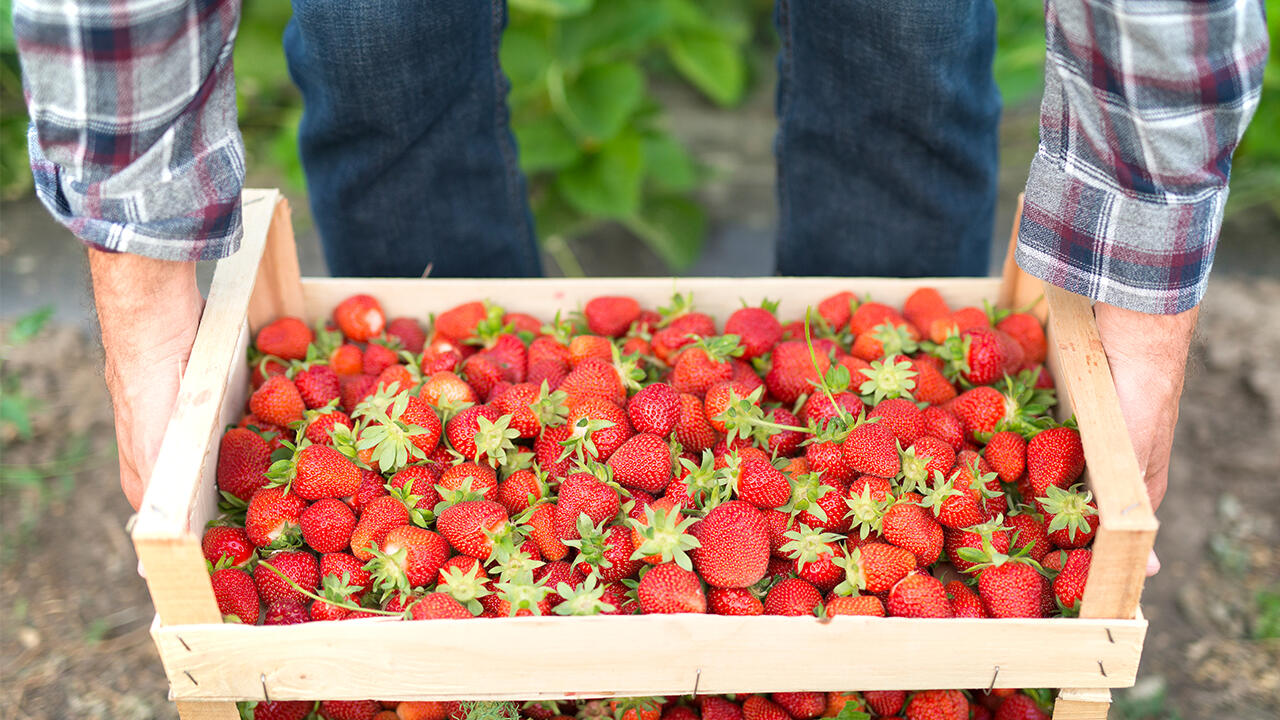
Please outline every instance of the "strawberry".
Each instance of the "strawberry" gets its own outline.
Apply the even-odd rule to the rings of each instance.
[[[931,287],[922,287],[913,291],[904,302],[902,310],[903,316],[917,329],[923,333],[927,333],[935,320],[948,318],[952,312],[948,305],[937,290]]]
[[[393,528],[408,523],[410,519],[409,512],[400,498],[390,495],[386,495],[374,499],[364,506],[356,526],[352,533],[350,547],[354,556],[366,562],[374,557],[371,548],[375,546],[381,547],[386,534]]]
[[[900,473],[902,490],[909,491],[926,487],[936,473],[946,473],[950,471],[955,461],[956,453],[948,443],[930,435],[922,435],[911,446],[900,452],[901,469]]]
[[[450,553],[449,544],[438,533],[413,525],[402,525],[387,532],[380,549],[374,552],[375,557],[364,568],[370,572],[373,586],[384,591],[397,590],[406,594],[410,589],[432,584]]]
[[[702,399],[695,395],[682,393],[678,396],[680,405],[678,418],[674,431],[675,439],[681,444],[685,451],[698,453],[713,446],[717,438],[717,432],[711,425],[706,415]]]
[[[495,535],[501,532],[507,526],[508,516],[505,508],[496,502],[485,500],[470,500],[456,503],[442,510],[437,517],[436,530],[459,552],[481,560],[487,559],[493,549]]]
[[[904,323],[886,323],[874,327],[869,331],[858,334],[850,350],[851,355],[868,362],[874,361],[884,357],[914,352],[918,349],[919,334],[914,327]]]
[[[314,444],[302,448],[297,454],[294,461],[294,478],[292,482],[292,489],[298,496],[308,500],[348,497],[355,494],[362,482],[362,475],[358,467],[331,446]]]
[[[841,444],[842,455],[849,468],[854,472],[889,478],[895,476],[901,468],[897,447],[897,441],[887,422],[870,420],[860,417]]]
[[[771,694],[772,701],[784,709],[793,720],[808,720],[822,716],[827,705],[825,692],[781,692]]]
[[[634,298],[617,296],[603,296],[594,298],[585,305],[584,312],[588,328],[593,333],[613,338],[621,337],[641,314],[640,304]]]
[[[716,326],[712,318],[702,313],[694,312],[686,312],[676,317],[669,316],[663,320],[670,323],[653,333],[652,344],[655,356],[669,365],[678,350],[703,338],[714,336],[716,332]]]
[[[370,575],[363,567],[363,563],[354,556],[345,552],[336,552],[322,554],[319,561],[319,569],[321,581],[331,576],[343,581],[356,591],[354,595],[356,599],[363,595],[365,588],[369,585]]]
[[[913,402],[905,398],[889,398],[879,402],[867,414],[867,420],[877,419],[880,424],[886,425],[900,445],[907,447],[914,443],[924,432],[922,412]]]
[[[305,437],[310,443],[329,445],[333,445],[333,433],[338,425],[344,425],[349,428],[354,428],[355,424],[350,416],[340,410],[335,409],[327,412],[318,410],[306,412],[306,424]]]
[[[554,521],[558,506],[555,502],[534,504],[528,514],[522,517],[524,527],[527,531],[528,536],[535,542],[541,555],[545,558],[552,561],[563,559],[568,553],[568,549],[555,533],[554,526]]]
[[[466,487],[470,492],[478,494],[485,500],[497,500],[498,490],[497,473],[487,465],[468,462],[461,462],[447,468],[442,472],[438,482],[439,486],[447,491],[460,492]]]
[[[622,503],[617,490],[590,473],[578,472],[568,475],[562,483],[559,490],[558,505],[554,525],[557,536],[562,540],[578,539],[579,535],[577,526],[579,514],[586,514],[594,526],[616,516]]]
[[[868,301],[861,304],[853,311],[849,324],[849,330],[856,336],[872,332],[878,326],[883,324],[902,325],[906,323],[906,319],[894,308],[879,302]]]
[[[1027,476],[1036,497],[1044,496],[1049,486],[1065,489],[1071,486],[1080,476],[1084,468],[1085,460],[1079,432],[1072,427],[1060,426],[1045,430],[1037,434],[1026,444],[1026,466]]]
[[[352,414],[357,406],[376,391],[378,387],[377,376],[361,374],[346,376],[340,376],[340,405],[343,410]]]
[[[444,425],[444,433],[451,447],[468,460],[480,460],[481,451],[478,447],[476,437],[480,430],[480,419],[482,418],[491,424],[499,420],[501,415],[498,409],[492,405],[482,404],[465,408],[452,417]]]
[[[830,421],[841,416],[841,410],[848,417],[855,417],[865,409],[861,399],[851,392],[843,392],[834,392],[830,399],[825,393],[815,392],[809,396],[800,410],[798,417],[804,424],[813,423],[820,428],[826,428]]]
[[[910,370],[916,373],[913,379],[915,384],[911,391],[912,397],[915,401],[935,405],[940,405],[949,401],[956,397],[957,391],[933,357],[926,354],[918,354],[913,358],[905,358],[911,363]],[[905,356],[898,356],[894,362],[903,360]]]
[[[572,402],[587,397],[602,397],[620,406],[626,403],[627,391],[615,366],[607,360],[596,358],[588,358],[579,363],[565,376],[558,389],[564,392]]]
[[[422,353],[426,342],[426,335],[418,321],[410,317],[398,317],[390,320],[386,326],[386,336],[399,341],[401,348],[414,355]]]
[[[253,579],[245,571],[238,568],[230,567],[215,570],[210,577],[217,605],[224,618],[248,625],[256,625],[260,611],[258,594]]]
[[[845,574],[844,567],[836,563],[836,555],[839,549],[835,543],[843,537],[834,533],[824,533],[802,524],[783,535],[789,540],[778,551],[794,561],[794,571],[797,577],[807,581],[822,592],[829,592],[842,580]]]
[[[700,716],[697,710],[688,706],[680,705],[667,705],[662,714],[661,720],[700,720]]]
[[[743,716],[741,707],[736,703],[724,697],[711,695],[700,695],[694,697],[694,702],[698,703],[701,713],[702,720],[742,720]]]
[[[295,384],[284,375],[274,375],[266,380],[251,396],[249,402],[250,413],[274,425],[285,427],[294,422],[302,420],[306,406]]]
[[[1018,693],[1007,698],[1000,706],[994,716],[994,720],[1050,720],[1050,716],[1037,704],[1035,700],[1026,694]]]
[[[715,383],[732,379],[733,367],[728,358],[741,356],[743,351],[735,336],[727,335],[698,341],[697,345],[685,349],[677,356],[670,377],[670,383],[677,392],[692,394],[701,397]]]
[[[252,720],[304,720],[312,711],[315,705],[315,701],[261,701],[253,704],[252,715]]]
[[[314,550],[321,553],[333,553],[342,551],[349,547],[352,533],[356,525],[356,515],[345,502],[334,498],[324,498],[313,503],[302,512],[299,518],[299,523],[304,541]]]
[[[333,314],[334,322],[345,337],[354,342],[366,342],[382,334],[385,326],[385,316],[377,300],[366,294],[358,294],[346,298],[335,307]]]
[[[261,328],[255,339],[255,348],[263,354],[286,360],[301,360],[306,357],[307,346],[314,340],[314,333],[303,321],[295,317],[286,316],[278,319]]]
[[[268,606],[263,618],[263,625],[288,625],[309,622],[307,607],[303,604],[295,602],[283,602],[274,604]]]
[[[381,709],[380,705],[372,700],[342,701],[329,701],[321,701],[319,708],[319,715],[327,720],[373,720],[374,715]]]
[[[849,549],[847,553],[837,559],[837,563],[844,571],[843,582],[835,588],[838,594],[849,595],[862,591],[876,595],[881,595],[887,592],[899,581],[917,568],[916,556],[906,549],[884,543],[868,542]]]
[[[431,511],[439,503],[441,498],[435,486],[442,483],[441,472],[433,462],[420,465],[409,465],[396,472],[385,484],[396,490],[407,490],[407,495],[420,497],[413,507]]]
[[[916,692],[903,710],[903,714],[906,720],[969,720],[969,704],[963,692],[956,690],[926,690]]]
[[[854,308],[858,306],[858,300],[852,292],[842,291],[826,298],[819,302],[816,309],[817,314],[828,327],[834,330],[842,329],[848,324]]]
[[[596,359],[608,362],[612,360],[613,345],[608,338],[597,335],[578,335],[571,339],[568,346],[568,360],[570,367],[575,367],[589,359]]]
[[[640,433],[629,438],[610,455],[607,464],[619,484],[626,488],[637,489],[654,494],[661,493],[672,480],[672,465],[671,450],[667,443],[659,436],[645,433]]]
[[[449,619],[471,619],[475,617],[466,607],[451,596],[442,592],[431,592],[421,597],[409,607],[412,620]],[[400,714],[396,714],[397,718],[404,716]]]
[[[513,472],[505,479],[498,483],[495,500],[502,504],[508,511],[509,515],[513,517],[523,512],[536,502],[542,499],[547,495],[548,491],[545,481],[534,471],[527,469],[521,469]]]
[[[306,603],[307,597],[293,586],[296,585],[306,591],[315,592],[319,585],[319,571],[316,557],[308,551],[281,551],[263,559],[253,571],[253,579],[259,594],[267,604],[290,603]]]
[[[738,498],[759,508],[774,508],[783,506],[791,498],[791,488],[785,476],[765,459],[749,459],[741,462],[734,479],[734,488]]]
[[[744,307],[731,314],[725,324],[725,334],[737,335],[743,348],[742,358],[747,360],[764,355],[779,341],[782,335],[782,327],[774,313],[776,304],[766,302],[765,306],[755,307]]]
[[[1052,484],[1047,490],[1045,496],[1037,498],[1036,503],[1043,513],[1048,524],[1047,529],[1049,542],[1056,547],[1067,549],[1087,546],[1092,541],[1099,524],[1098,512],[1091,493],[1076,485],[1064,491]]]
[[[821,594],[811,583],[799,578],[790,577],[780,580],[771,587],[764,601],[764,613],[768,615],[802,616],[813,615],[822,600]]]
[[[259,489],[267,484],[266,472],[270,465],[270,449],[266,441],[257,433],[246,428],[232,428],[222,436],[219,447],[216,475],[218,489],[246,501]]]
[[[768,435],[768,445],[767,449],[772,456],[779,457],[788,457],[796,454],[801,444],[806,439],[806,434],[795,430],[778,430],[774,428]],[[766,413],[766,420],[780,426],[798,427],[802,422],[790,411],[784,408],[774,408]]]
[[[927,573],[916,571],[909,574],[893,586],[889,593],[887,607],[889,616],[917,618],[949,618],[954,616],[942,583]]]
[[[318,364],[302,369],[293,376],[294,383],[307,408],[312,409],[321,408],[340,398],[341,383],[338,375],[329,365]]]
[[[1064,611],[1073,614],[1078,614],[1080,603],[1082,599],[1091,562],[1091,551],[1084,548],[1070,550],[1067,554],[1062,569],[1054,579],[1052,583],[1052,590],[1058,604]]]
[[[647,386],[631,397],[626,406],[627,415],[637,433],[648,433],[662,437],[668,436],[675,428],[681,413],[681,403],[679,395],[671,386],[665,383],[654,383]]]
[[[911,551],[916,557],[920,566],[929,566],[938,560],[943,547],[943,527],[937,522],[929,511],[917,504],[918,497],[909,494],[904,496],[887,510],[882,521],[883,535],[888,542]]]
[[[460,409],[463,405],[476,402],[478,398],[472,388],[462,379],[450,371],[440,371],[432,374],[424,381],[418,393],[418,397],[433,407],[442,408]]]
[[[743,720],[790,720],[788,713],[779,705],[760,695],[753,695],[744,700],[742,707]]]
[[[1023,473],[1026,463],[1026,452],[1027,444],[1020,434],[1010,431],[1002,431],[994,434],[987,443],[983,453],[987,461],[997,473],[1001,481],[1007,483],[1014,483]]]
[[[692,572],[684,569],[672,562],[654,566],[643,574],[637,587],[637,596],[641,611],[646,614],[697,613],[705,613],[707,608],[706,598],[699,577]]]
[[[875,595],[859,595],[855,596],[837,596],[829,599],[825,605],[825,611],[828,616],[846,615],[851,616],[884,617],[886,613],[883,602]]]
[[[1010,557],[998,552],[992,554],[992,560],[985,567],[979,566],[978,584],[979,594],[989,615],[995,618],[1015,618],[1020,617],[1035,618],[1044,616],[1042,595],[1044,588],[1041,577],[1034,566],[1015,557]]]
[[[995,328],[1011,337],[1021,348],[1023,352],[1023,360],[1022,367],[1030,367],[1043,363],[1047,356],[1047,342],[1043,328],[1038,319],[1028,313],[1012,313],[996,323]]]
[[[960,618],[984,618],[988,616],[982,602],[981,598],[962,582],[958,580],[953,580],[945,585],[945,590],[955,617]]]
[[[216,565],[221,561],[230,566],[242,566],[255,555],[255,548],[244,529],[222,525],[215,525],[208,528],[203,535],[201,544],[203,557],[212,565]]]
[[[830,359],[824,354],[818,352],[818,342],[814,343],[815,354],[812,360],[807,342],[801,341],[784,341],[775,346],[772,353],[772,364],[765,377],[765,384],[772,396],[786,405],[794,404],[800,397],[813,389],[811,383],[816,383],[830,366]]]
[[[805,458],[811,471],[819,474],[824,481],[829,482],[843,483],[852,479],[857,473],[846,459],[840,443],[830,440],[824,440],[822,435],[811,437],[805,447]]]
[[[929,406],[922,411],[923,429],[924,433],[938,438],[950,445],[957,452],[965,446],[966,438],[963,423],[957,415],[950,410],[941,407]]]
[[[434,329],[435,333],[455,342],[459,343],[470,338],[474,335],[479,324],[488,317],[489,311],[485,303],[474,301],[461,304],[438,315],[435,320]]]
[[[864,691],[862,694],[868,706],[876,715],[885,717],[895,715],[901,711],[906,701],[906,692],[901,690],[891,690],[889,691]]]
[[[694,566],[701,578],[709,585],[720,588],[744,588],[754,584],[764,577],[770,553],[769,532],[762,513],[754,505],[736,499],[714,507],[694,529],[693,534],[702,544],[691,553]]]
[[[1013,550],[1025,550],[1026,555],[1035,561],[1041,561],[1051,548],[1048,536],[1047,525],[1041,517],[1024,508],[1024,511],[1012,514],[1005,518],[1005,525],[1010,528],[1010,545]]]
[[[762,615],[764,611],[762,602],[748,588],[730,588],[710,587],[707,591],[707,596],[710,612],[714,614],[732,616],[755,616]]]
[[[307,505],[307,501],[283,487],[266,487],[254,493],[248,503],[245,519],[245,529],[248,537],[255,546],[263,547],[278,541],[287,545],[292,537],[296,537],[300,516]]]

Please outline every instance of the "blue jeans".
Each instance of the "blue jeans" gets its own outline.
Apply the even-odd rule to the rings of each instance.
[[[920,0],[896,2],[869,0],[777,0],[776,17],[780,36],[777,153],[780,220],[776,270],[786,275],[985,275],[994,218],[1000,98],[990,69],[996,43],[993,0]],[[504,0],[293,0],[294,16],[284,35],[289,68],[305,99],[299,145],[314,214],[332,274],[360,276],[414,276],[431,264],[433,276],[537,276],[541,267],[505,102],[508,85],[496,57],[506,12]]]

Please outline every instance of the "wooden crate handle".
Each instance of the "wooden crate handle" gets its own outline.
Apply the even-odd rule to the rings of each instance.
[[[296,245],[291,220],[291,211],[287,199],[281,196],[276,203],[267,233],[265,247],[257,273],[256,283],[249,304],[248,319],[251,332],[255,332],[263,326],[283,315],[298,317],[306,320],[302,286]]]
[[[245,190],[242,197],[244,234],[238,251],[217,264],[191,355],[153,472],[131,534],[158,614],[163,625],[222,622],[200,548],[200,528],[190,528],[190,516],[201,492],[213,493],[214,487],[201,487],[205,469],[215,456],[227,380],[234,365],[244,360],[238,353],[248,309],[273,217],[279,217],[280,195],[276,190]]]

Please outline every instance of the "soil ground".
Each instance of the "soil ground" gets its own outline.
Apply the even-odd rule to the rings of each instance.
[[[147,633],[153,612],[125,528],[131,512],[118,489],[110,406],[100,376],[100,361],[77,248],[31,201],[4,205],[0,247],[0,346],[4,351],[4,374],[20,383],[4,391],[38,400],[30,438],[6,435],[0,448],[0,521],[0,717],[19,719],[123,719],[176,718],[161,668]],[[1163,526],[1156,544],[1165,569],[1147,585],[1143,608],[1151,624],[1138,688],[1121,694],[1111,720],[1227,717],[1254,720],[1280,716],[1280,442],[1280,325],[1273,312],[1280,303],[1280,282],[1275,275],[1280,218],[1265,208],[1229,218],[1193,353],[1176,444],[1169,495],[1159,513]],[[717,173],[705,192],[714,224],[706,255],[691,274],[760,274],[770,272],[769,240],[773,230],[770,96],[761,90],[742,112],[714,112],[690,102],[677,102],[670,114],[673,125]],[[1021,111],[1006,117],[999,227],[1007,228],[1035,141],[1034,112]],[[573,247],[590,274],[664,274],[655,257],[606,231]],[[12,346],[12,322],[33,306],[53,301],[58,311],[54,324],[26,345]],[[297,201],[304,270],[320,274],[324,268],[306,219],[305,202]],[[999,237],[992,257],[1003,255]]]

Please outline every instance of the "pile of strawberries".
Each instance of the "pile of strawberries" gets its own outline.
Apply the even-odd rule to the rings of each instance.
[[[1096,506],[1079,481],[1085,465],[1079,432],[1049,415],[1054,400],[1043,329],[1031,314],[967,307],[952,311],[936,290],[921,287],[899,309],[843,291],[783,325],[772,302],[736,310],[720,325],[681,295],[659,312],[626,297],[597,297],[569,317],[543,320],[470,301],[433,317],[426,329],[413,317],[387,320],[377,300],[365,294],[347,298],[314,331],[298,318],[282,317],[259,331],[250,357],[254,389],[244,419],[221,438],[217,471],[223,513],[202,539],[219,607],[229,621],[274,624],[384,616],[411,619],[654,613],[896,616],[918,618],[1046,617],[1079,611],[1098,520]]]
[[[1051,697],[1047,691],[999,689],[988,691],[931,690],[915,691],[784,692],[767,695],[706,695],[675,697],[643,697],[608,700],[523,702],[379,702],[371,700],[353,701],[272,701],[246,705],[242,713],[252,720],[301,720],[318,717],[324,720],[816,720],[868,720],[873,717],[888,720],[1050,720]]]

